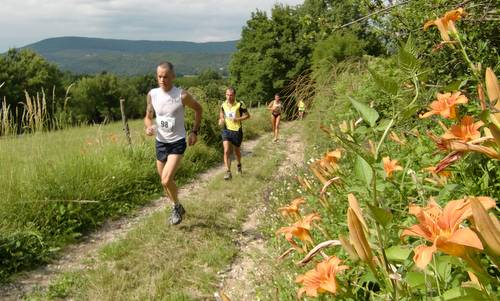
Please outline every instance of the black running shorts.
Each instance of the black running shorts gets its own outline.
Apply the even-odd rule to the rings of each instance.
[[[168,155],[172,154],[176,154],[180,155],[184,154],[185,151],[187,147],[186,139],[184,138],[177,141],[170,143],[166,143],[156,140],[156,156],[157,160],[162,162],[166,162],[167,160]]]
[[[240,130],[236,131],[232,131],[227,129],[223,129],[221,134],[222,138],[223,141],[227,141],[231,142],[234,146],[239,147],[241,146],[242,141],[243,137],[243,133],[241,127]]]

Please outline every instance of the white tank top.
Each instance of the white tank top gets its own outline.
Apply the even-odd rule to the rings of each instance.
[[[172,143],[186,138],[186,132],[184,122],[184,106],[181,99],[182,89],[178,88],[174,86],[170,91],[166,92],[161,88],[157,88],[150,90],[149,94],[150,94],[156,117],[156,122],[157,130],[156,139],[161,142],[166,143]]]

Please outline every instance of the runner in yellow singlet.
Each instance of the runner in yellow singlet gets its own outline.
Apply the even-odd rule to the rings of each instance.
[[[305,112],[305,104],[302,99],[300,99],[297,105],[298,107],[298,116],[300,120],[302,120]]]
[[[243,132],[241,122],[251,117],[244,103],[235,100],[235,96],[236,92],[234,88],[228,87],[226,91],[226,98],[221,107],[219,114],[219,125],[224,127],[221,134],[222,137],[224,150],[224,162],[226,169],[224,179],[229,181],[232,177],[231,170],[231,160],[230,156],[233,150],[235,154],[237,162],[237,172],[241,174],[242,172],[241,157],[241,153],[240,149],[243,138]]]

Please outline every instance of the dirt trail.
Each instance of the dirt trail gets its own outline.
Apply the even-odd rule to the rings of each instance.
[[[66,247],[59,258],[51,263],[19,276],[17,280],[10,284],[0,287],[0,300],[18,300],[28,293],[36,289],[45,289],[58,276],[65,272],[88,269],[92,267],[92,263],[97,261],[97,251],[103,246],[109,243],[124,237],[127,233],[154,213],[165,209],[167,202],[160,198],[139,209],[133,216],[129,216],[106,222],[100,229],[85,237],[78,243]],[[194,180],[179,189],[179,198],[181,201],[189,194],[198,192],[204,189],[212,178],[225,171],[223,165],[212,168],[201,174]],[[262,139],[269,136],[265,135],[260,138],[245,142],[242,146],[242,152],[243,156],[248,155],[258,143]]]
[[[264,191],[261,199],[255,203],[261,204],[248,218],[244,224],[238,238],[237,243],[240,247],[240,253],[229,269],[220,273],[221,282],[220,286],[221,290],[215,294],[216,299],[223,300],[222,293],[232,300],[245,301],[255,301],[255,287],[258,282],[266,272],[260,262],[266,252],[264,239],[258,230],[260,224],[260,220],[264,217],[267,209],[265,202],[268,196],[269,190]],[[276,174],[276,179],[289,175],[300,166],[303,164],[304,150],[304,145],[299,134],[296,133],[275,144],[271,145],[271,148],[275,147],[286,149],[286,157],[281,164]],[[287,123],[285,129],[294,124]]]

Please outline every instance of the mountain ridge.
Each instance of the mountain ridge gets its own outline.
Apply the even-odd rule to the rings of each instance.
[[[109,72],[121,75],[139,75],[151,73],[159,61],[169,60],[174,64],[179,75],[194,74],[209,68],[217,70],[223,73],[227,73],[227,68],[231,55],[236,49],[237,40],[217,42],[162,41],[113,39],[67,36],[46,39],[21,47],[34,50],[48,60],[56,64],[62,69],[78,74],[94,74],[104,72]]]

